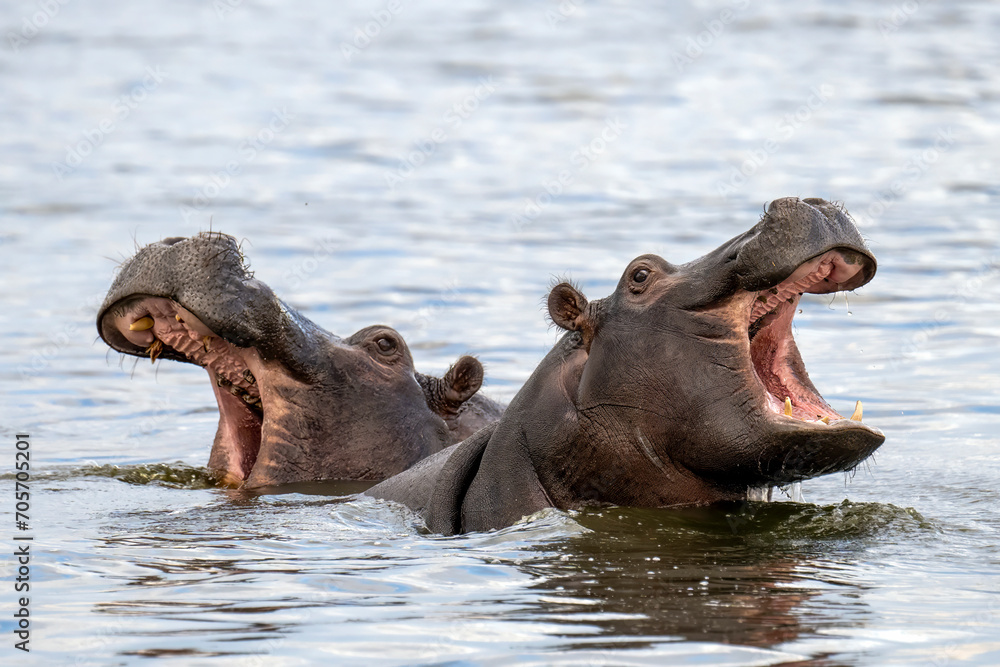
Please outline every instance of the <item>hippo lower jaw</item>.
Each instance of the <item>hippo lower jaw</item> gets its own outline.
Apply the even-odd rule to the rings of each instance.
[[[255,349],[236,347],[212,331],[194,315],[172,300],[159,297],[135,297],[117,307],[113,313],[115,327],[131,343],[145,349],[153,362],[166,352],[171,358],[181,354],[184,359],[205,368],[209,374],[220,414],[214,457],[209,465],[224,485],[241,486],[249,477],[259,454],[266,415],[270,412],[267,388],[268,375]]]
[[[853,468],[885,441],[882,432],[862,422],[862,404],[858,400],[852,417],[845,418],[830,406],[810,381],[792,334],[792,323],[802,293],[821,294],[842,291],[862,269],[862,261],[854,251],[836,248],[804,263],[790,276],[777,285],[757,292],[744,292],[747,336],[752,373],[762,397],[761,410],[769,427],[767,437],[790,452],[780,468],[765,471],[773,484],[785,484],[835,471]],[[803,468],[803,448],[809,450],[809,468]]]

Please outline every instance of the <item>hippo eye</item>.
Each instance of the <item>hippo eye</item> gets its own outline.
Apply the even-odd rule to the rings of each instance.
[[[375,341],[380,353],[387,355],[391,354],[396,351],[397,345],[396,343],[392,338],[382,337]]]
[[[635,283],[641,283],[645,282],[648,278],[650,274],[649,270],[645,268],[641,268],[636,270],[633,274],[632,279]]]

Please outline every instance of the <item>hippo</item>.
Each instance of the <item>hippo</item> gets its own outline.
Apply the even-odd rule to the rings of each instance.
[[[567,331],[545,357],[510,404],[502,418],[462,442],[367,490],[366,495],[403,504],[418,513],[431,531],[448,534],[498,529],[544,508],[574,509],[593,504],[654,508],[767,498],[762,490],[856,467],[885,441],[882,432],[864,423],[861,402],[847,419],[827,404],[810,380],[791,331],[800,296],[853,290],[873,279],[877,263],[845,209],[821,199],[785,198],[772,202],[756,226],[693,262],[676,266],[653,254],[632,260],[611,296],[591,302],[574,286],[562,282],[552,289],[547,303],[551,321]]]
[[[480,361],[463,355],[441,379],[418,373],[404,338],[390,326],[369,326],[344,339],[329,333],[277,298],[267,285],[253,277],[234,238],[218,232],[201,233],[190,238],[172,237],[146,246],[122,266],[97,316],[99,336],[112,348],[124,354],[193,363],[207,369],[221,416],[207,466],[223,485],[251,488],[325,479],[377,481],[402,471],[421,459],[465,439],[501,415],[504,407],[477,393],[485,375]]]

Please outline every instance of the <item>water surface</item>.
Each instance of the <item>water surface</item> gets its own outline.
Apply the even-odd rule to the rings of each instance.
[[[0,327],[4,472],[11,469],[14,433],[31,433],[33,452],[32,654],[24,657],[11,646],[13,590],[3,585],[3,658],[50,664],[136,664],[154,655],[182,664],[610,664],[773,665],[1000,664],[998,369],[1000,230],[996,221],[1000,164],[1000,10],[995,3],[790,2],[476,2],[408,3],[361,49],[353,40],[385,3],[178,2],[163,4],[66,3],[29,38],[12,40],[41,11],[38,3],[9,3],[0,47],[0,266],[4,266]],[[795,332],[815,384],[841,413],[863,399],[866,419],[887,433],[883,449],[856,472],[805,483],[805,502],[675,511],[612,509],[544,513],[501,532],[453,538],[430,536],[402,509],[349,496],[358,486],[307,485],[259,496],[212,488],[203,471],[218,418],[212,393],[200,368],[119,358],[95,338],[94,317],[117,264],[148,241],[215,228],[239,237],[258,277],[313,320],[342,336],[379,321],[400,329],[423,372],[442,373],[459,354],[474,353],[487,365],[488,395],[509,401],[558,335],[544,321],[542,302],[554,276],[569,276],[593,299],[607,295],[632,257],[653,251],[676,263],[693,259],[754,224],[767,200],[791,195],[844,201],[881,263],[875,280],[854,295],[804,298]],[[8,472],[0,481],[10,547],[13,479]]]

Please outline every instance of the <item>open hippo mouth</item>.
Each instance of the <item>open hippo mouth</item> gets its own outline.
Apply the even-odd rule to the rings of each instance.
[[[848,419],[830,406],[811,381],[793,336],[792,326],[802,294],[829,294],[857,290],[873,279],[878,265],[853,220],[842,206],[820,199],[789,198],[775,199],[755,226],[692,263],[676,268],[664,267],[679,303],[690,309],[689,327],[687,346],[701,349],[691,357],[691,369],[669,369],[678,382],[699,386],[707,394],[688,408],[701,411],[705,401],[712,406],[703,412],[710,420],[688,437],[694,443],[716,440],[716,449],[695,445],[677,450],[687,466],[731,493],[793,483],[835,472],[852,470],[871,455],[886,440],[882,432],[862,422],[862,403],[858,401]],[[636,261],[630,271],[642,266],[658,269],[647,261]]]
[[[611,295],[591,302],[574,286],[563,281],[553,287],[546,302],[552,322],[567,331],[523,386],[495,428],[483,430],[454,449],[370,490],[373,496],[404,503],[422,514],[432,530],[451,533],[504,527],[543,507],[578,508],[592,503],[653,508],[767,499],[771,489],[831,473],[852,471],[884,443],[884,434],[860,422],[861,408],[848,420],[831,408],[810,381],[790,329],[801,294],[852,291],[872,280],[877,262],[844,207],[819,199],[776,199],[754,227],[690,263],[675,265],[656,255],[641,255],[630,262]]]
[[[404,338],[389,326],[375,325],[342,339],[320,327],[281,300],[249,271],[235,238],[219,233],[202,233],[190,238],[170,238],[144,247],[122,266],[98,314],[97,329],[108,346],[125,354],[193,363],[207,370],[221,416],[208,464],[224,484],[254,487],[327,479],[376,481],[403,470],[499,417],[502,407],[476,394],[483,380],[483,367],[474,357],[461,356],[442,379],[418,373]]]
[[[239,348],[215,333],[193,314],[172,300],[159,297],[137,296],[120,303],[110,311],[114,329],[121,338],[118,348],[136,354],[145,354],[154,362],[159,358],[169,358],[188,362],[205,368],[210,376],[220,415],[216,452],[224,455],[226,462],[218,468],[226,471],[221,482],[237,485],[248,477],[256,462],[260,448],[266,409],[268,373],[262,366],[255,348]]]
[[[590,304],[569,285],[557,286],[550,296],[550,315],[565,329],[580,331],[585,343],[592,336],[578,401],[589,410],[636,409],[632,419],[654,453],[714,487],[714,491],[662,493],[655,503],[668,503],[687,497],[744,498],[749,490],[786,485],[838,471],[852,471],[884,442],[884,434],[862,422],[861,402],[847,418],[832,407],[811,382],[791,328],[802,294],[829,294],[856,290],[873,279],[878,266],[855,224],[842,207],[823,200],[786,198],[774,201],[756,226],[692,262],[676,266],[652,254],[631,261],[613,295]],[[629,370],[624,388],[614,386],[615,372],[620,373],[625,361]],[[601,414],[601,422],[618,419]]]
[[[825,425],[845,418],[830,406],[810,381],[792,334],[792,323],[801,296],[805,293],[822,294],[853,289],[852,285],[862,282],[864,265],[867,259],[858,252],[848,249],[839,249],[829,251],[802,264],[790,276],[774,287],[757,292],[752,292],[747,325],[751,359],[755,377],[765,391],[766,409],[793,419]],[[859,423],[862,418],[862,404],[859,400],[851,420]]]

